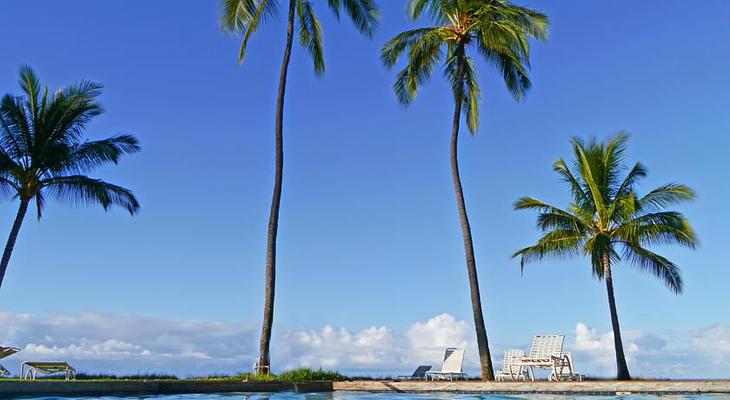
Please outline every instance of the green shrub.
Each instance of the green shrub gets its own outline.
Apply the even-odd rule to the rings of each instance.
[[[250,373],[242,373],[234,377],[236,380],[241,379],[245,381],[252,382],[277,382],[281,381],[278,376],[271,374],[267,375]]]
[[[347,379],[346,377],[338,372],[329,370],[304,368],[298,368],[284,372],[277,377],[280,381],[291,382],[327,381],[342,381]]]

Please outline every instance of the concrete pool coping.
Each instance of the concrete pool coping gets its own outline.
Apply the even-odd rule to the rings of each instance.
[[[342,391],[421,393],[428,392],[519,394],[537,393],[542,394],[606,394],[613,395],[619,393],[668,394],[730,393],[730,380],[685,380],[681,381],[595,381],[573,382],[549,382],[545,381],[527,382],[440,381],[434,382],[412,381],[361,381],[333,382],[333,390]]]
[[[301,393],[316,392],[329,392],[333,391],[332,382],[327,381],[300,383],[276,382],[251,382],[227,380],[92,380],[85,381],[81,380],[72,381],[58,380],[0,380],[0,399],[11,397],[50,396],[105,396],[150,395],[194,394],[221,393],[256,392],[297,392]]]
[[[441,382],[405,381],[364,381],[288,383],[278,382],[251,382],[224,380],[219,381],[191,380],[132,380],[86,381],[40,380],[32,381],[10,380],[0,380],[0,398],[40,396],[105,396],[225,393],[297,392],[302,393],[340,391],[344,392],[439,393],[546,394],[600,394],[609,395],[635,393],[640,394],[709,394],[730,393],[730,380],[642,381],[619,382],[614,381],[560,382],[490,382],[468,381]]]

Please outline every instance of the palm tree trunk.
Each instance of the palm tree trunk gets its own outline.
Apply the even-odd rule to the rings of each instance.
[[[613,331],[617,369],[617,380],[631,380],[623,348],[620,328],[615,301],[611,267],[609,258],[606,254],[603,258],[604,277],[606,284]]]
[[[17,237],[29,205],[30,199],[21,198],[20,205],[6,244],[2,258],[0,261],[0,286],[1,288],[10,259]]]
[[[456,194],[458,210],[464,243],[467,268],[470,288],[472,308],[476,332],[480,363],[482,380],[487,381],[494,380],[494,375],[481,303],[480,293],[470,224],[468,218],[458,164],[458,141],[463,93],[457,93],[455,97],[455,109],[450,150],[452,178]]]
[[[266,257],[265,298],[264,311],[260,344],[259,373],[269,374],[271,370],[270,363],[270,347],[273,317],[275,294],[276,264],[276,248],[283,176],[283,127],[284,103],[289,64],[292,50],[294,30],[295,0],[290,0],[289,5],[287,24],[287,35],[285,49],[281,67],[276,109],[275,134],[275,180],[268,226]]]

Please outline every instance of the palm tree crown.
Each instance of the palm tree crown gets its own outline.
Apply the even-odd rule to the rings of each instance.
[[[0,102],[0,193],[24,202],[35,200],[38,218],[41,218],[47,194],[63,202],[100,204],[105,210],[113,205],[122,207],[131,214],[136,214],[140,205],[129,189],[83,175],[103,165],[118,162],[121,155],[138,152],[140,148],[138,142],[133,136],[124,134],[97,141],[82,141],[82,137],[90,120],[104,111],[96,99],[101,93],[102,85],[86,81],[60,89],[51,95],[46,87],[42,87],[37,77],[30,67],[21,67],[20,83],[24,96],[18,98],[7,93]]]
[[[565,210],[531,197],[522,198],[515,203],[515,209],[530,209],[539,211],[537,226],[546,234],[535,245],[518,250],[513,256],[521,257],[522,264],[552,256],[562,257],[576,255],[590,256],[593,274],[601,280],[604,276],[604,260],[608,259],[611,265],[623,260],[638,268],[649,272],[660,279],[675,293],[682,293],[683,285],[680,270],[673,262],[649,250],[648,246],[662,244],[676,244],[694,249],[698,242],[696,235],[685,217],[680,212],[663,210],[668,206],[694,199],[695,194],[689,187],[678,184],[665,184],[639,197],[635,187],[647,174],[645,167],[638,162],[626,173],[623,156],[628,135],[619,134],[604,145],[592,139],[586,143],[577,138],[572,140],[575,161],[572,170],[562,158],[554,164],[553,168],[570,187],[574,202]]]
[[[402,55],[407,52],[408,63],[398,74],[394,88],[400,102],[406,105],[413,101],[421,85],[429,79],[445,48],[446,54],[444,73],[456,98],[462,102],[469,130],[474,134],[479,128],[479,101],[481,94],[474,60],[469,54],[470,49],[476,49],[488,63],[495,65],[502,75],[508,89],[516,99],[520,100],[531,85],[527,72],[529,68],[529,38],[543,40],[547,38],[548,17],[543,14],[528,8],[516,6],[505,0],[409,0],[409,17],[416,21],[426,12],[437,26],[409,30],[396,36],[383,47],[381,58],[386,66],[394,67]]]
[[[279,4],[277,0],[221,0],[222,7],[221,26],[226,32],[236,35],[243,34],[239,55],[239,63],[244,60],[249,39],[266,20],[277,13]],[[323,34],[321,25],[316,15],[314,6],[310,0],[290,0],[298,26],[298,36],[300,44],[307,50],[313,60],[315,72],[319,74],[324,73],[325,67],[322,36]],[[349,15],[358,31],[368,36],[372,35],[374,28],[378,21],[378,13],[373,0],[327,0],[329,7],[338,18],[343,10]]]

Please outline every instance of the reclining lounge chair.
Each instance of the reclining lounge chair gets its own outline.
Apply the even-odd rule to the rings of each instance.
[[[466,377],[462,370],[464,354],[465,350],[456,348],[446,348],[445,355],[441,371],[430,371],[426,372],[426,379],[437,380],[446,380],[465,379]]]
[[[0,359],[3,359],[12,355],[13,355],[21,350],[20,349],[13,347],[6,347],[0,346]],[[6,376],[10,375],[10,373],[4,366],[0,365],[0,376]]]
[[[21,379],[35,380],[38,373],[40,373],[48,375],[56,373],[64,373],[66,380],[74,380],[76,375],[76,370],[69,364],[65,362],[33,362],[27,361],[21,364],[21,368],[20,375]]]
[[[426,373],[431,370],[432,366],[428,365],[421,365],[417,367],[417,368],[413,373],[413,374],[409,376],[403,375],[405,376],[398,376],[397,379],[402,380],[422,380],[426,379]]]

